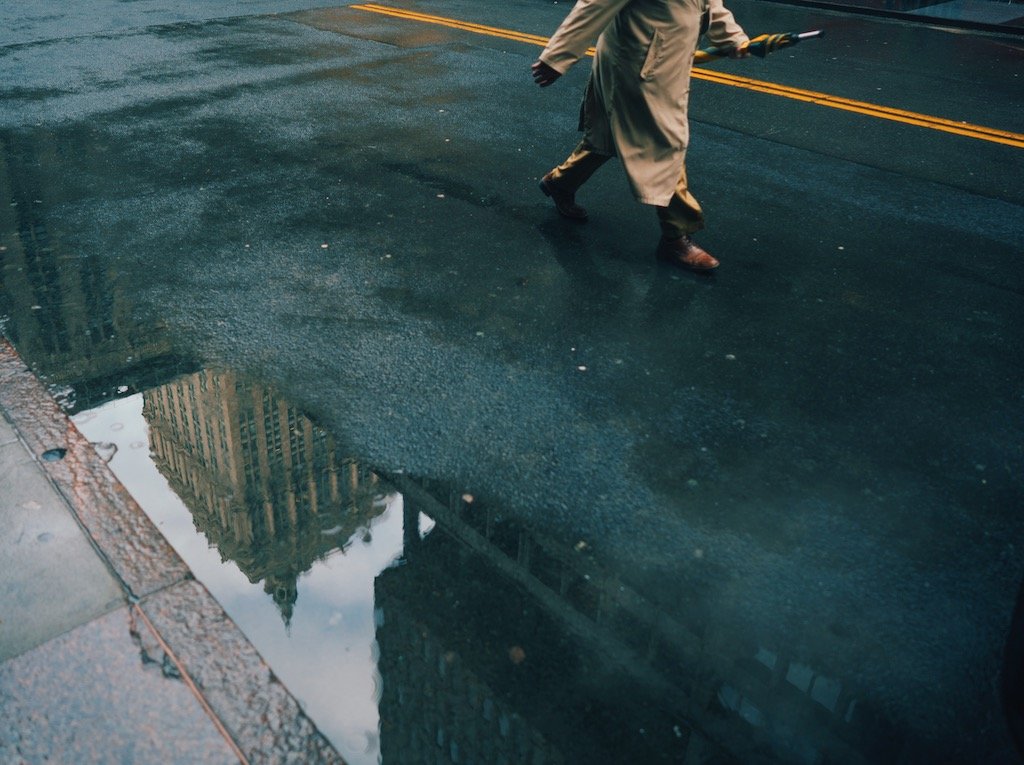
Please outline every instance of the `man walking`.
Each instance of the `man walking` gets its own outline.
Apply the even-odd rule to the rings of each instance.
[[[543,177],[540,186],[562,216],[579,221],[587,220],[586,210],[575,202],[575,193],[604,162],[619,155],[636,200],[656,207],[662,233],[657,252],[659,259],[697,272],[709,272],[720,263],[695,243],[690,235],[704,227],[701,207],[688,188],[684,161],[689,135],[687,108],[692,61],[700,35],[705,32],[713,44],[734,49],[733,57],[745,57],[748,38],[721,0],[578,0],[532,67],[534,81],[543,88],[553,83],[584,55],[589,45],[597,38],[597,51],[581,109],[580,129],[584,134],[582,141],[566,160]]]

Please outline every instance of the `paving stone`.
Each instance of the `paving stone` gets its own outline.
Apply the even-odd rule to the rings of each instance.
[[[251,763],[342,763],[341,759],[237,627],[204,587],[196,581],[187,581],[148,597],[141,604],[142,609],[168,644]]]
[[[139,634],[145,631],[126,606],[0,665],[0,763],[131,763],[135,765],[238,763],[237,757],[188,687],[169,668],[161,655],[154,655],[144,646]]]
[[[94,549],[64,501],[19,441],[0,445],[0,660],[11,658],[125,603],[125,592]],[[0,419],[0,443],[4,440],[3,427],[8,425]]]
[[[188,569],[130,495],[124,489],[87,439],[78,431],[39,381],[27,368],[7,341],[0,339],[0,409],[6,410],[8,416],[32,453],[38,458],[50,449],[64,449],[62,459],[38,463],[59,488],[82,524],[101,549],[112,567],[135,595],[142,596],[189,576]]]

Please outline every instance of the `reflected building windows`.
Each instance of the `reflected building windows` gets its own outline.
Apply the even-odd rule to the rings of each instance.
[[[296,603],[298,577],[318,560],[348,543],[351,537],[383,511],[378,476],[352,461],[338,458],[332,438],[265,386],[250,382],[230,372],[204,370],[143,393],[143,413],[149,425],[151,448],[158,467],[193,514],[195,525],[225,558],[232,559],[252,582],[262,582],[288,623]],[[339,482],[339,472],[347,478]]]

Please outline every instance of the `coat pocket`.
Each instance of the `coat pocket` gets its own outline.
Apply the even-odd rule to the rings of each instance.
[[[640,74],[641,80],[648,81],[653,80],[659,64],[663,56],[663,36],[660,32],[655,31],[648,49]]]

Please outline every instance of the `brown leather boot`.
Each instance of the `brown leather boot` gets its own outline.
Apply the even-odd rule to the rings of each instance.
[[[588,217],[586,209],[576,204],[574,200],[574,193],[562,191],[557,187],[556,182],[551,179],[551,173],[547,173],[540,182],[539,188],[545,195],[551,198],[559,214],[568,219],[579,221],[586,221]]]
[[[671,240],[663,238],[659,244],[657,252],[657,259],[696,272],[710,272],[719,266],[719,261],[696,244],[687,234],[680,238]]]

